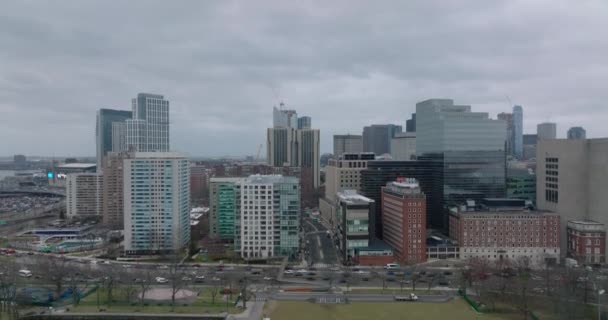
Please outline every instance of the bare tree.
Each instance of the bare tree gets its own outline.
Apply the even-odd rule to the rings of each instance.
[[[137,282],[144,280],[139,278],[133,278],[134,274],[129,271],[124,271],[120,273],[119,281],[119,285],[127,301],[126,302],[130,304],[137,291]]]
[[[469,260],[468,266],[470,266],[472,273],[472,284],[477,294],[478,299],[481,301],[482,297],[482,291],[485,286],[490,274],[491,266],[489,260],[484,257],[477,257]]]
[[[529,296],[531,273],[531,261],[529,257],[525,256],[519,256],[515,261],[515,267],[517,274],[515,284],[515,293],[514,297],[516,306],[521,313],[524,319],[528,319],[530,312],[529,300]]]
[[[140,303],[143,307],[144,304],[146,294],[153,282],[154,278],[154,276],[152,270],[148,269],[145,270],[145,271],[141,273],[142,278],[137,280],[139,280],[140,298]]]
[[[7,317],[12,320],[12,319],[19,319],[18,308],[16,298],[17,288],[19,281],[17,266],[13,260],[9,261],[3,261],[0,264],[0,318]]]
[[[65,285],[65,279],[72,275],[74,270],[68,259],[62,256],[60,257],[46,256],[44,260],[40,261],[37,266],[37,273],[40,274],[43,279],[48,281],[54,285],[55,289],[55,293],[58,298],[61,295]]]
[[[402,294],[404,286],[406,283],[406,272],[402,272],[401,274],[400,285],[400,291]]]
[[[212,304],[215,304],[215,300],[217,295],[219,294],[220,290],[220,286],[218,283],[214,282],[212,286],[209,289],[212,300]]]
[[[177,254],[171,255],[171,260],[168,266],[168,279],[171,286],[171,301],[172,311],[175,307],[175,298],[178,292],[183,289],[185,283],[184,279],[185,274],[185,270],[182,265],[180,259],[181,257]]]

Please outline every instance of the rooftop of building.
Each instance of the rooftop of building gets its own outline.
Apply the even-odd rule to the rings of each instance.
[[[94,163],[69,163],[67,164],[62,164],[57,166],[57,168],[66,169],[92,169],[96,167],[96,164]]]
[[[568,223],[576,224],[580,225],[599,226],[603,226],[603,224],[602,223],[590,220],[569,220]]]
[[[182,154],[177,152],[135,152],[134,154],[133,152],[134,158],[157,159],[186,159],[185,155]]]
[[[543,214],[553,214],[552,212],[548,211],[535,210],[528,200],[520,199],[497,198],[485,198],[480,201],[468,200],[458,206],[454,206],[450,208],[451,213],[456,214],[464,214],[468,215],[473,214],[536,214],[536,215]]]
[[[245,178],[245,182],[251,184],[262,184],[283,183],[298,183],[299,180],[295,177],[292,177],[280,175],[250,175],[249,177]]]
[[[395,133],[393,139],[398,138],[416,138],[416,132],[402,132],[398,133]]]
[[[234,183],[238,182],[243,181],[247,178],[244,177],[211,177],[210,180],[210,182],[229,182]]]
[[[387,243],[383,241],[378,239],[373,239],[375,240],[370,241],[367,247],[354,248],[356,252],[367,251],[392,251],[392,247],[387,244]]]
[[[374,200],[371,199],[364,196],[360,194],[355,190],[345,190],[341,192],[336,193],[339,200],[348,204],[365,204],[374,203]]]

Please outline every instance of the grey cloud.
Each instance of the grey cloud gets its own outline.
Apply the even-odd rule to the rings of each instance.
[[[5,0],[0,21],[0,135],[17,137],[0,145],[0,154],[10,155],[14,153],[93,155],[95,109],[106,107],[130,109],[130,99],[139,92],[159,92],[171,101],[172,146],[191,155],[254,154],[257,145],[265,142],[265,128],[271,124],[271,108],[282,99],[301,114],[313,116],[313,126],[322,129],[322,149],[330,152],[332,133],[360,133],[365,124],[387,122],[403,124],[417,101],[433,97],[450,97],[493,115],[511,108],[506,96],[525,107],[525,131],[533,131],[537,122],[557,120],[562,137],[570,125],[584,125],[591,136],[608,136],[602,120],[608,118],[604,84],[608,81],[607,2],[599,0],[573,3],[569,1],[376,1],[181,1],[177,2],[155,1],[60,1],[48,2]]]

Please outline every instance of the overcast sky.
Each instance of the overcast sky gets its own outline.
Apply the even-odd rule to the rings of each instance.
[[[265,144],[265,128],[272,125],[272,107],[282,101],[302,115],[311,115],[313,127],[321,129],[322,152],[332,151],[332,134],[361,134],[363,126],[374,123],[404,124],[418,101],[430,98],[453,98],[457,104],[470,104],[475,111],[487,111],[493,117],[519,103],[524,107],[524,131],[534,133],[537,122],[556,121],[560,137],[570,126],[583,125],[591,137],[608,137],[608,1],[562,1],[556,0],[486,1],[131,1],[49,1],[3,0],[0,15],[0,156],[13,154],[78,156],[94,155],[95,111],[100,108],[130,109],[130,101],[139,91],[163,94],[170,102],[172,148],[196,156],[242,155],[255,154],[258,144]]]

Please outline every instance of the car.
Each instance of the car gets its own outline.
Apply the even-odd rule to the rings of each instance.
[[[449,276],[453,274],[451,271],[444,271],[444,273],[443,274],[447,276]]]
[[[418,301],[418,296],[413,293],[409,294],[411,295],[403,296],[394,296],[394,300],[397,301]]]
[[[308,272],[306,269],[300,269],[296,271],[296,273],[300,273],[304,274]]]
[[[156,277],[155,279],[157,283],[162,283],[160,284],[168,283],[169,281],[168,279],[161,277]]]
[[[192,281],[192,278],[191,278],[187,276],[184,276],[180,279],[183,281]]]
[[[160,269],[168,269],[170,268],[166,265],[161,265],[157,268]]]
[[[90,263],[94,265],[98,263],[98,261],[96,260],[91,260]]]
[[[268,281],[272,280],[272,278],[270,277],[264,277],[263,280]]]
[[[312,276],[308,276],[306,279],[310,281],[314,281],[316,279]]]
[[[105,260],[104,259],[103,264],[108,265],[110,264],[110,261],[109,260]]]
[[[541,294],[545,292],[546,291],[542,288],[536,287],[532,289],[533,292]]]
[[[122,267],[126,269],[127,268],[131,268],[131,265],[127,264],[124,264]]]
[[[213,276],[212,281],[219,281],[222,280],[218,277],[214,277]]]
[[[532,275],[531,278],[532,280],[537,281],[541,281],[544,279],[541,277],[536,275]]]
[[[368,277],[364,277],[360,280],[365,281],[369,281],[369,278]]]
[[[285,270],[284,273],[286,275],[290,275],[294,274],[294,271],[292,270]]]
[[[195,277],[195,282],[199,283],[204,282],[205,278],[205,276],[203,275],[199,275]]]
[[[447,286],[445,287],[449,286],[449,282],[447,281],[439,281],[438,284],[440,286]]]
[[[252,267],[250,266],[246,266],[245,269],[247,271],[251,271],[252,269]]]
[[[388,270],[392,270],[399,269],[399,264],[391,263],[384,265],[384,269]]]
[[[146,281],[143,279],[136,278],[132,281],[135,283],[143,283]]]
[[[30,251],[26,253],[28,254],[26,255],[31,255],[29,256],[34,255],[35,255],[35,252]]]
[[[312,271],[309,271],[307,274],[307,275],[312,276],[316,275],[316,273]]]

